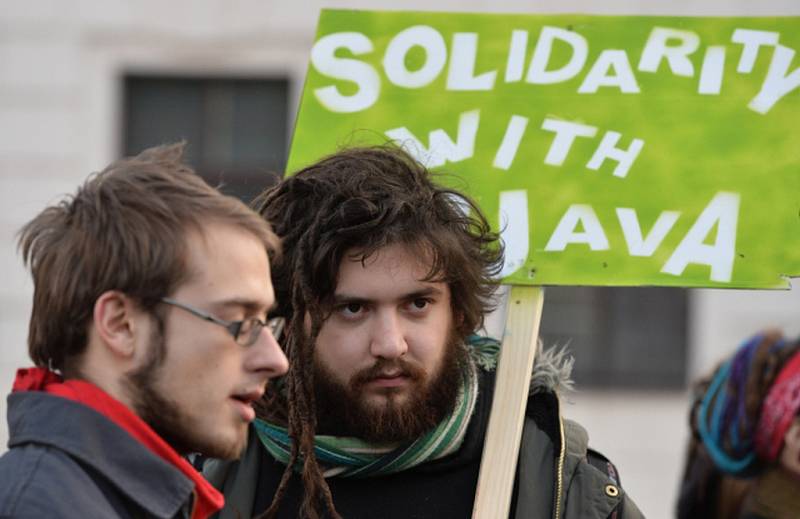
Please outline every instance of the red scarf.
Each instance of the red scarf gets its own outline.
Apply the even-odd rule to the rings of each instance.
[[[755,442],[756,451],[762,459],[771,462],[777,458],[783,446],[785,436],[800,409],[800,352],[797,352],[782,368],[771,387],[762,405],[761,412],[756,431]]]
[[[96,386],[86,381],[72,379],[65,381],[58,374],[42,368],[18,369],[12,391],[41,391],[75,401],[93,409],[108,418],[157,455],[178,469],[194,483],[195,498],[191,519],[204,519],[221,509],[224,504],[224,498],[214,487],[168,444],[146,423],[127,407]]]

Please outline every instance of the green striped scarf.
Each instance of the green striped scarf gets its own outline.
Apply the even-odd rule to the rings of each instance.
[[[315,454],[322,467],[325,477],[371,477],[400,472],[429,461],[439,459],[457,451],[462,444],[478,395],[477,365],[484,369],[493,369],[500,345],[494,340],[472,335],[467,341],[470,354],[462,372],[462,382],[453,411],[438,426],[408,445],[374,445],[356,438],[321,435],[315,436]],[[291,450],[291,440],[285,428],[256,418],[255,428],[260,441],[273,458],[284,464],[288,463]]]

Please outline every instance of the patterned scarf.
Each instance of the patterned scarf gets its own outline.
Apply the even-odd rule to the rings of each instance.
[[[755,450],[762,459],[768,462],[772,462],[776,460],[784,444],[784,439],[792,423],[797,416],[800,409],[800,352],[797,352],[782,368],[772,385],[762,405],[761,412],[755,435]]]
[[[457,451],[462,444],[478,395],[478,383],[477,366],[489,370],[494,369],[500,344],[492,339],[470,335],[467,342],[470,355],[462,370],[462,381],[453,411],[438,426],[409,444],[397,445],[375,445],[356,438],[321,435],[315,436],[315,455],[323,468],[324,477],[371,477],[401,472],[426,462],[442,458]],[[256,419],[255,428],[260,441],[273,458],[284,464],[288,463],[291,450],[291,441],[286,428],[275,425],[261,419]]]

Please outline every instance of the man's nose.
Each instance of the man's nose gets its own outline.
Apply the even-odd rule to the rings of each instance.
[[[268,328],[264,327],[260,333],[257,341],[249,347],[250,353],[246,366],[249,370],[263,372],[270,378],[277,377],[285,374],[288,370],[288,360],[276,339]]]
[[[401,357],[406,353],[408,348],[403,330],[402,324],[398,316],[392,312],[387,312],[384,314],[379,314],[373,327],[370,347],[370,351],[373,356],[389,359],[393,359]]]

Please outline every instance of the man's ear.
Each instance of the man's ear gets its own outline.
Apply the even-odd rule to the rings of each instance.
[[[135,351],[135,336],[137,329],[137,322],[136,317],[138,313],[136,306],[132,300],[120,291],[105,291],[95,302],[93,313],[93,325],[96,335],[100,340],[113,354],[125,357],[132,357]]]
[[[784,437],[784,446],[779,459],[781,465],[787,470],[800,478],[800,417],[796,417]]]

